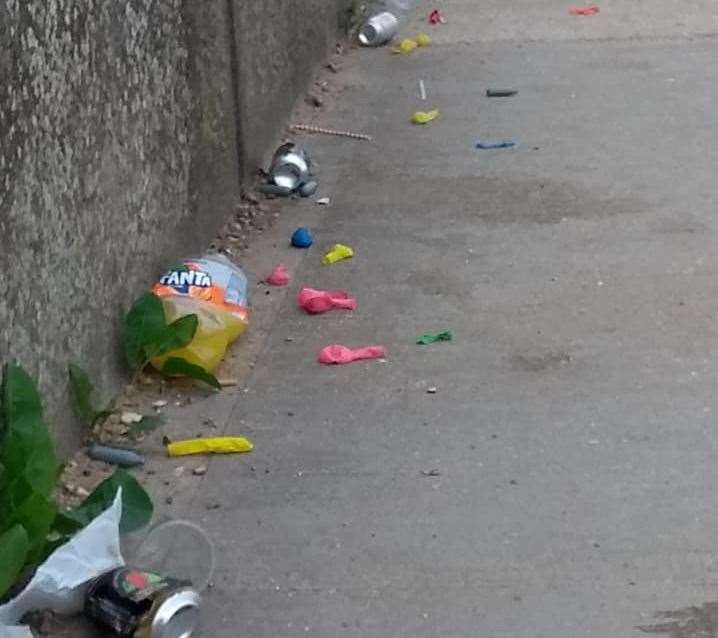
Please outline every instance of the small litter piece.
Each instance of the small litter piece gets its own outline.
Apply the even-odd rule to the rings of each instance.
[[[427,94],[425,84],[423,79],[422,79],[420,80],[419,81],[419,96],[422,101],[426,101],[427,97]]]
[[[301,197],[304,198],[314,195],[318,188],[318,182],[315,180],[311,180],[301,185],[298,191]]]
[[[193,469],[192,473],[196,476],[202,476],[206,474],[207,472],[207,466],[205,465],[201,465]]]
[[[425,476],[430,477],[436,477],[440,476],[440,471],[437,469],[432,469],[430,470],[424,470],[420,473]]]
[[[431,386],[427,388],[426,392],[429,394],[436,394],[438,390],[436,386]]]
[[[493,98],[512,97],[518,94],[518,90],[510,89],[487,89],[486,93],[486,97]]]
[[[428,18],[428,22],[433,25],[444,24],[446,23],[446,21],[441,13],[438,9],[433,9],[429,14]]]
[[[345,364],[361,360],[384,358],[387,352],[383,346],[371,346],[354,349],[349,348],[343,345],[334,344],[326,347],[321,350],[318,355],[318,361],[323,364],[332,365],[341,364]]]
[[[202,438],[185,440],[168,443],[166,447],[169,456],[174,457],[201,454],[221,454],[244,453],[252,451],[254,447],[252,443],[247,439],[243,437],[217,437],[215,438]]]
[[[437,109],[429,111],[416,111],[413,115],[411,120],[413,124],[424,125],[431,122],[439,117],[440,113],[441,112]]]
[[[87,455],[94,460],[98,460],[124,468],[134,467],[144,464],[145,460],[143,455],[137,450],[94,444],[87,450]]]
[[[303,227],[299,227],[293,232],[291,239],[291,245],[297,248],[306,248],[310,247],[313,243],[313,237],[311,231],[307,228]]]
[[[449,331],[444,331],[437,333],[427,333],[419,337],[416,341],[417,345],[427,345],[432,344],[438,342],[445,342],[452,341],[453,337],[452,333]]]
[[[319,199],[315,202],[319,205],[325,206],[330,205],[331,201],[329,197],[324,197]]]
[[[320,314],[335,309],[355,310],[357,306],[356,300],[349,297],[348,293],[344,291],[330,290],[319,290],[305,287],[299,292],[297,300],[299,305],[309,314]]]
[[[290,280],[290,275],[287,266],[280,263],[274,269],[270,275],[265,280],[267,284],[274,286],[285,286],[289,284]]]
[[[321,262],[325,265],[331,265],[340,261],[353,257],[354,253],[352,248],[343,244],[335,244],[324,256]]]
[[[504,140],[479,140],[475,145],[477,149],[498,149],[513,148],[517,146],[517,144],[514,140],[506,139]]]
[[[594,4],[590,5],[584,6],[583,7],[577,6],[573,6],[569,8],[569,14],[575,16],[590,16],[598,14],[600,10],[598,6]]]
[[[166,400],[158,400],[152,403],[153,407],[157,409],[160,409],[168,405],[168,401]]]
[[[219,381],[220,386],[225,387],[235,386],[239,385],[239,379],[232,377],[228,377],[224,378],[218,378],[218,383]]]
[[[420,47],[425,47],[431,45],[431,37],[424,33],[421,33],[414,38],[407,38],[403,40],[396,46],[392,48],[392,52],[396,54],[408,54]]]

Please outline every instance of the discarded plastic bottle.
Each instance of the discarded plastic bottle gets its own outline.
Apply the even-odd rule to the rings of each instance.
[[[196,314],[200,322],[194,338],[189,345],[151,360],[152,365],[160,371],[168,358],[179,357],[210,372],[214,370],[222,359],[228,346],[247,329],[249,321],[248,288],[247,279],[243,271],[222,254],[212,254],[196,259],[185,259],[179,266],[168,271],[153,288],[153,292],[163,300],[165,315],[168,323],[188,314]]]

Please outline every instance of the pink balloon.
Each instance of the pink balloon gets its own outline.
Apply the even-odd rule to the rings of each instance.
[[[320,351],[318,357],[319,362],[325,364],[345,364],[360,360],[382,358],[386,356],[386,349],[382,346],[371,346],[354,349],[351,349],[343,345],[335,344],[327,346]]]
[[[320,314],[335,309],[355,310],[357,306],[356,300],[348,297],[348,293],[344,291],[318,290],[310,288],[302,288],[298,296],[298,303],[308,314]]]
[[[264,280],[269,284],[275,286],[287,286],[290,280],[290,276],[287,267],[283,264],[278,264],[269,276]]]

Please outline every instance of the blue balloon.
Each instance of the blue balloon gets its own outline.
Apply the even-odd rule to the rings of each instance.
[[[295,230],[292,236],[291,241],[292,246],[299,248],[306,248],[310,247],[313,243],[313,237],[310,230],[304,227],[300,227]]]

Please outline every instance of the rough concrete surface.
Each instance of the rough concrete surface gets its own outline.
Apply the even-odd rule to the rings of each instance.
[[[203,637],[470,636],[554,638],[640,636],[642,631],[692,638],[714,635],[717,596],[714,479],[718,481],[715,378],[718,242],[713,208],[718,131],[713,113],[718,83],[712,2],[602,3],[599,17],[570,18],[564,1],[441,3],[450,24],[432,30],[437,43],[408,57],[391,56],[387,50],[357,50],[345,64],[346,90],[325,124],[372,133],[375,143],[316,137],[305,138],[321,167],[321,192],[333,200],[326,212],[310,202],[290,202],[276,232],[259,242],[245,264],[257,281],[279,260],[290,264],[294,278],[289,291],[272,291],[273,312],[255,317],[251,339],[234,350],[251,346],[260,353],[244,388],[171,412],[173,423],[193,427],[209,416],[224,432],[250,436],[257,447],[250,456],[211,458],[206,477],[175,482],[175,502],[162,513],[199,522],[216,541],[219,559],[213,588],[206,593]],[[357,312],[307,317],[294,306],[301,285],[348,289],[360,301]],[[319,347],[332,343],[387,345],[388,359],[327,369],[314,362]],[[302,259],[286,246],[289,231],[302,222],[312,225],[318,242]],[[319,265],[322,250],[340,240],[356,249],[355,259],[329,268]],[[423,348],[412,344],[418,333],[452,328],[456,341]],[[478,137],[518,139],[517,150],[480,151],[473,148]],[[440,107],[442,118],[423,129],[408,123],[412,111]],[[517,87],[516,98],[492,101],[483,96],[490,87]],[[430,3],[420,2],[407,34],[417,31]],[[166,474],[196,461],[156,460]],[[425,104],[417,98],[417,81],[424,78],[429,96]]]
[[[118,322],[132,300],[179,257],[204,249],[222,222],[230,216],[240,194],[240,156],[251,156],[258,163],[270,150],[268,130],[278,127],[337,32],[339,2],[326,3],[311,31],[275,10],[254,13],[246,34],[233,20],[232,5],[225,0],[190,2],[183,0],[135,0],[124,2],[63,0],[9,1],[0,4],[0,242],[0,350],[3,360],[18,359],[39,379],[60,448],[65,452],[81,439],[80,426],[69,417],[65,366],[72,360],[85,367],[97,385],[110,394],[124,378],[119,349]],[[297,60],[292,81],[276,73],[238,74],[253,63],[244,42],[257,43],[275,71],[292,55]],[[260,111],[263,135],[241,135],[236,122],[254,119],[242,116],[244,106]],[[253,10],[241,8],[254,3],[237,3],[240,18]],[[264,41],[251,40],[261,33]]]

